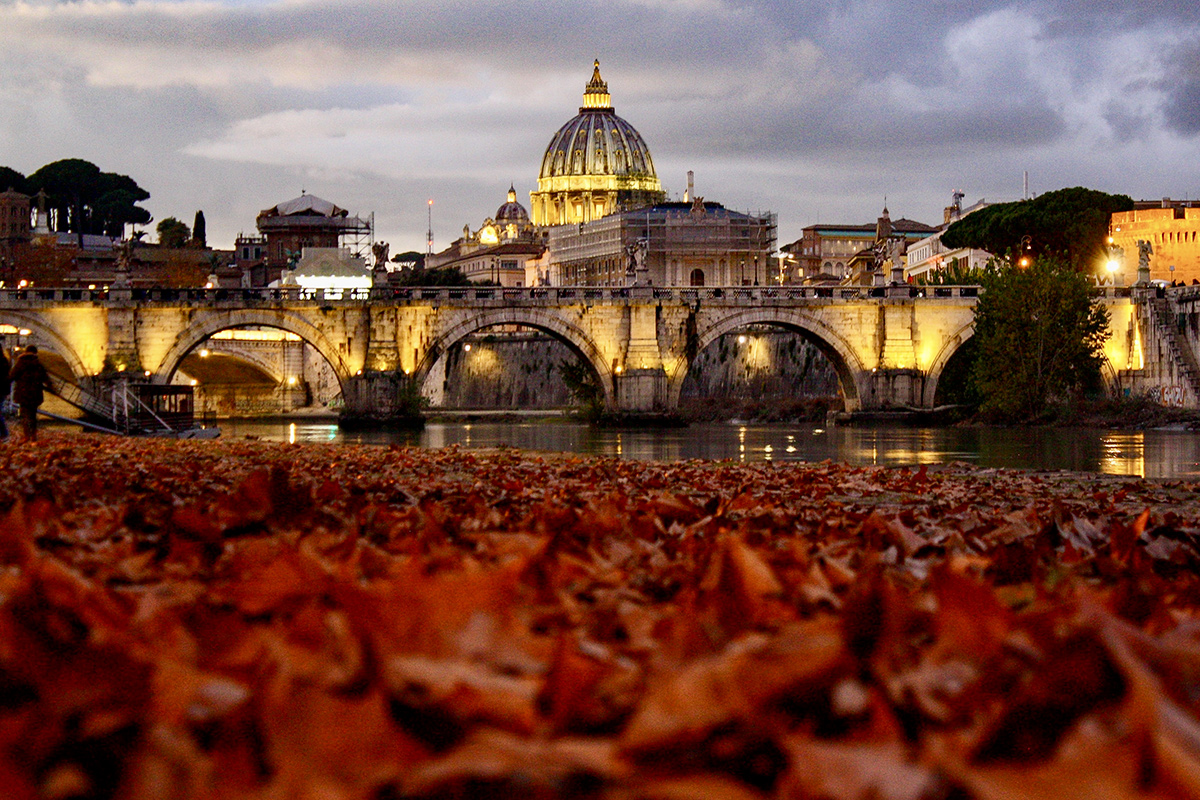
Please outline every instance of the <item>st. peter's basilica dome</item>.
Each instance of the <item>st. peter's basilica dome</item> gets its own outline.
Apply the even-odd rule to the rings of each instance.
[[[538,180],[538,189],[531,193],[532,218],[535,225],[554,225],[583,222],[602,217],[621,209],[661,202],[665,198],[647,145],[634,127],[615,114],[606,83],[601,77],[597,59],[592,77],[585,89],[579,113],[559,129],[552,139],[544,155]]]

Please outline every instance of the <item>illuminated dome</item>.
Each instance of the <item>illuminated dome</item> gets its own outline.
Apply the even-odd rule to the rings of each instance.
[[[499,223],[510,223],[522,224],[528,222],[529,215],[525,208],[516,199],[516,195],[515,188],[510,184],[506,202],[500,206],[495,215],[495,221]]]
[[[531,193],[533,223],[539,225],[554,225],[583,222],[605,216],[618,210],[661,202],[665,197],[655,171],[649,149],[639,133],[625,120],[615,114],[606,82],[602,79],[597,59],[592,76],[583,93],[583,105],[576,116],[561,127],[553,137],[544,155],[538,180],[538,189]]]

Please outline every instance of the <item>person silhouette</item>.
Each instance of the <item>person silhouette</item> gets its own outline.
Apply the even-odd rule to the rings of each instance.
[[[5,418],[5,405],[8,401],[11,386],[10,373],[11,364],[4,352],[2,346],[0,346],[0,441],[7,440],[9,436],[7,425]]]
[[[38,356],[38,348],[31,344],[17,358],[9,376],[13,387],[13,400],[17,403],[25,441],[34,442],[37,438],[37,410],[44,400],[43,390],[49,387],[49,376]]]

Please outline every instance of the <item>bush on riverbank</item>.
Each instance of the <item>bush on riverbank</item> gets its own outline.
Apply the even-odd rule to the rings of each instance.
[[[1103,397],[1091,399],[1076,399],[1070,402],[1048,404],[1040,414],[1022,421],[1018,424],[1040,426],[1108,428],[1139,430],[1169,427],[1200,429],[1200,410],[1166,407],[1148,398],[1119,398]],[[1014,421],[1006,415],[975,412],[963,419],[959,424],[974,425],[1012,425]]]
[[[781,423],[824,422],[830,411],[841,411],[845,404],[840,397],[804,397],[800,398],[774,398],[764,399],[742,398],[690,398],[681,400],[679,415],[692,422],[717,422],[742,421],[752,423]]]

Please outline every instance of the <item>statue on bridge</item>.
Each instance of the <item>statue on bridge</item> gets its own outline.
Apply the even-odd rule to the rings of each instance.
[[[374,263],[373,268],[376,270],[386,270],[388,261],[390,245],[384,241],[376,242],[372,247],[372,251],[374,258]]]
[[[627,285],[633,286],[648,285],[648,269],[645,263],[648,246],[645,238],[639,238],[625,246],[625,252],[628,260],[626,272]]]
[[[888,246],[888,257],[891,267],[891,283],[896,284],[904,282],[903,255],[905,248],[902,238],[889,238],[887,242]]]
[[[131,284],[129,279],[133,258],[133,251],[138,241],[138,237],[132,237],[117,245],[117,259],[115,275],[111,285],[115,288],[126,288]]]
[[[1146,240],[1138,240],[1137,245],[1139,253],[1139,271],[1145,269],[1149,269],[1149,259],[1153,252],[1153,248],[1151,242]]]

